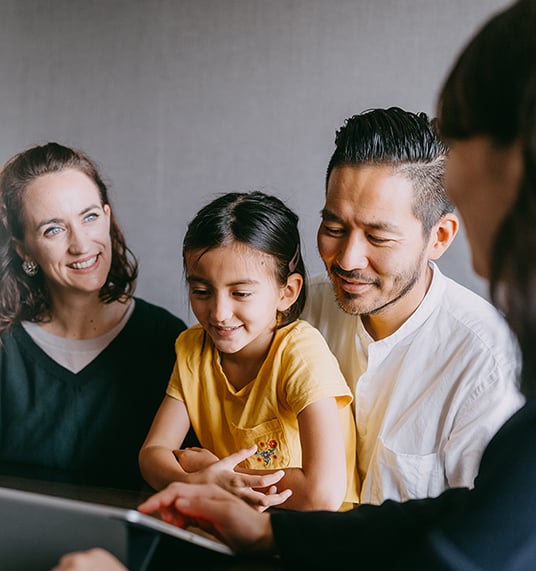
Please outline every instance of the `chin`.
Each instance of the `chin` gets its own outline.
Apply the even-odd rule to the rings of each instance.
[[[490,276],[490,269],[489,264],[485,264],[480,260],[473,257],[472,265],[473,269],[477,276],[486,280],[489,280]]]

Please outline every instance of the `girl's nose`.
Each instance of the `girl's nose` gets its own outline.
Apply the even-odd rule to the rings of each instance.
[[[215,295],[213,304],[211,309],[212,319],[218,323],[223,323],[229,319],[233,314],[232,309],[232,305],[227,295],[220,295]]]

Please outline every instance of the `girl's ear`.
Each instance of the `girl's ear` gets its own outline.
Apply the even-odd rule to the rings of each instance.
[[[291,273],[287,279],[287,284],[280,289],[281,293],[280,302],[276,310],[283,312],[290,308],[297,299],[303,286],[303,276],[298,273]]]

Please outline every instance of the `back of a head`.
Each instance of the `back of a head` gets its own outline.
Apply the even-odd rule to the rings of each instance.
[[[488,138],[497,148],[521,145],[523,160],[523,175],[516,202],[497,233],[492,254],[490,286],[492,300],[505,313],[523,348],[525,392],[536,391],[536,357],[532,346],[536,333],[536,297],[533,290],[536,285],[536,263],[533,253],[536,249],[536,0],[520,0],[494,16],[485,24],[468,44],[455,63],[441,90],[438,105],[441,133],[451,141],[482,137]]]
[[[522,0],[491,18],[468,44],[457,60],[441,89],[438,105],[441,135],[448,139],[465,139],[479,135],[488,136],[498,145],[509,145],[525,133],[533,133],[536,128],[533,121],[527,124],[531,106],[533,118],[536,93],[536,0]]]
[[[413,208],[415,216],[422,222],[424,234],[428,234],[431,228],[445,214],[454,210],[444,190],[443,181],[445,160],[448,149],[438,134],[435,121],[429,119],[425,113],[413,113],[397,107],[384,108],[368,110],[348,118],[336,133],[335,148],[328,165],[326,177],[326,189],[328,184],[330,175],[334,168],[346,166],[358,167],[372,165],[376,166],[387,165],[392,167],[393,171],[406,177],[412,183],[415,194]]]

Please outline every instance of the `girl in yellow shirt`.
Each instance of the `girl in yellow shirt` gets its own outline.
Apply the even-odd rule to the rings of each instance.
[[[305,269],[301,254],[297,216],[278,198],[259,192],[225,194],[204,207],[189,225],[183,244],[183,259],[192,310],[199,323],[181,334],[176,341],[176,361],[166,394],[140,453],[140,468],[145,479],[154,488],[161,489],[172,481],[216,483],[262,509],[282,501],[281,507],[303,510],[321,509],[338,510],[357,501],[355,428],[350,405],[352,397],[335,359],[318,330],[298,319],[305,302]],[[191,424],[203,448],[178,450]],[[291,490],[291,494],[275,493],[279,490]]]

